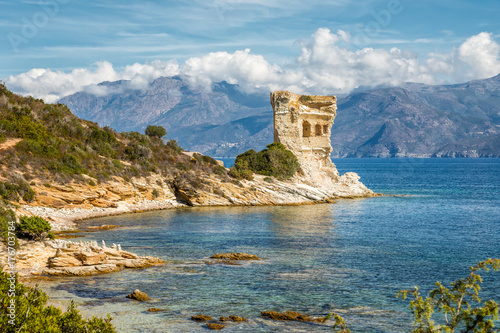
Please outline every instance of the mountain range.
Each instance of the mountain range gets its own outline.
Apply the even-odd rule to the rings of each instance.
[[[332,157],[500,157],[500,75],[492,78],[451,85],[431,85],[408,83],[401,86],[355,92],[347,96],[339,96],[337,116],[332,129]],[[109,93],[103,94],[80,92],[61,99],[60,103],[67,104],[76,116],[121,131],[142,131],[150,124],[163,126],[168,131],[167,138],[176,140],[187,149],[218,157],[233,157],[251,148],[259,150],[272,141],[273,121],[272,110],[267,93],[243,93],[238,86],[224,82],[214,83],[210,89],[192,86],[186,78],[176,76],[158,78],[145,90],[131,90],[127,81],[103,82],[97,87]]]

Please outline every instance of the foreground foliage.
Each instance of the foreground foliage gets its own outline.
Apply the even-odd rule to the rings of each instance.
[[[499,306],[494,300],[489,300],[483,303],[479,296],[479,292],[481,288],[482,278],[477,272],[480,270],[488,271],[490,269],[497,271],[500,267],[500,259],[488,259],[470,268],[470,275],[451,283],[451,288],[447,288],[439,282],[435,283],[436,288],[429,292],[429,296],[424,299],[421,295],[417,286],[414,290],[404,290],[397,294],[404,299],[410,294],[413,299],[410,303],[410,307],[415,317],[413,332],[418,333],[445,332],[500,332],[500,329],[494,330],[494,321],[499,319]],[[432,316],[435,311],[444,314],[444,322],[439,324],[435,323]]]
[[[470,268],[470,274],[466,277],[451,283],[451,287],[447,288],[440,282],[435,283],[436,288],[430,291],[428,296],[424,299],[417,286],[412,290],[402,290],[396,296],[405,299],[411,294],[410,308],[415,317],[412,333],[491,333],[500,332],[500,328],[495,329],[495,321],[499,321],[499,304],[492,300],[483,302],[479,296],[481,288],[482,278],[477,272],[481,270],[488,271],[492,269],[496,271],[500,270],[500,259],[487,259]],[[342,333],[350,332],[341,316],[336,313],[330,313],[324,320],[332,319],[336,322],[333,327]],[[443,315],[437,320],[441,323],[437,323],[432,319],[435,311]]]
[[[32,332],[75,333],[87,333],[94,332],[111,333],[116,332],[111,322],[111,318],[108,314],[107,319],[103,319],[95,317],[88,319],[84,319],[79,312],[76,306],[72,301],[66,312],[47,304],[48,297],[45,293],[37,288],[31,288],[17,282],[17,278],[11,279],[10,275],[0,269],[0,331],[8,333],[15,332],[25,333]],[[11,325],[13,316],[9,317],[11,304],[15,304],[15,325]]]
[[[234,166],[231,171],[231,175],[237,178],[251,179],[252,172],[259,174],[274,177],[282,180],[290,178],[299,170],[300,166],[296,156],[281,143],[277,142],[267,145],[267,148],[259,152],[252,149],[237,156]]]

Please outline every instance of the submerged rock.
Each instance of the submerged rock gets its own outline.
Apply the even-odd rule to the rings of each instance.
[[[262,260],[264,259],[258,257],[258,256],[252,254],[242,253],[221,253],[219,254],[215,254],[210,257],[212,259],[233,260]]]
[[[195,315],[197,316],[193,316],[192,315],[191,320],[198,321],[207,321],[212,320],[212,317],[204,315]]]
[[[233,316],[225,317],[220,317],[220,321],[223,322],[229,321],[238,322],[243,322],[247,321],[247,319],[239,316],[231,315]]]
[[[88,227],[88,229],[95,230],[108,230],[118,228],[121,226],[113,225],[102,225],[100,226],[92,226]]]
[[[151,312],[161,312],[166,311],[165,309],[151,308],[146,311]]]
[[[145,293],[140,291],[140,290],[137,289],[133,291],[133,293],[126,296],[128,298],[140,301],[146,301],[152,299]]]

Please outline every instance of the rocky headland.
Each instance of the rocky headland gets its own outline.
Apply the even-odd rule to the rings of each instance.
[[[357,198],[378,196],[361,183],[357,174],[350,172],[341,176],[329,158],[331,147],[329,138],[336,111],[336,98],[331,96],[301,96],[286,92],[272,93],[271,100],[275,114],[275,139],[296,155],[301,167],[292,178],[284,179],[255,174],[250,179],[234,178],[229,170],[212,158],[191,152],[185,152],[174,142],[164,143],[159,137],[143,135],[136,132],[117,133],[108,128],[101,129],[96,124],[77,119],[64,105],[46,106],[42,101],[22,98],[9,92],[3,87],[3,98],[0,105],[8,116],[7,123],[19,116],[19,106],[30,116],[22,115],[23,127],[5,134],[0,146],[0,153],[5,158],[1,164],[0,177],[3,198],[16,199],[15,215],[39,216],[48,220],[54,232],[78,229],[76,221],[90,218],[181,207],[218,206],[296,205],[333,202],[337,198]],[[163,263],[159,258],[142,257],[123,251],[116,246],[110,247],[64,241],[21,241],[17,254],[17,268],[23,274],[74,275],[87,275],[112,272],[125,268],[146,267]],[[24,133],[31,130],[36,125],[39,129],[27,139]],[[51,140],[58,144],[50,148],[45,142]]]

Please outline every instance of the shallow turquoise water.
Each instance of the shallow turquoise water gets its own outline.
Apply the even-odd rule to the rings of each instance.
[[[142,270],[129,270],[96,277],[67,279],[42,285],[56,300],[75,299],[84,313],[98,315],[109,313],[114,317],[113,321],[121,332],[205,332],[203,325],[189,320],[191,315],[206,314],[214,317],[236,315],[248,317],[250,322],[226,327],[225,332],[314,332],[331,331],[331,326],[314,324],[272,322],[259,318],[260,311],[269,310],[283,311],[292,310],[315,316],[324,315],[333,310],[342,314],[354,332],[409,332],[411,325],[411,315],[406,302],[395,298],[396,291],[418,285],[425,292],[438,280],[443,282],[452,281],[468,274],[468,267],[486,258],[500,256],[500,159],[336,159],[339,172],[356,171],[366,185],[379,193],[411,195],[352,200],[341,200],[336,204],[284,207],[243,207],[182,209],[86,220],[83,225],[117,224],[125,227],[109,231],[86,233],[84,240],[105,240],[107,244],[121,243],[123,248],[141,254],[158,256],[168,261],[170,265]],[[245,252],[255,254],[268,260],[236,266],[209,265],[205,263],[210,255],[221,252]],[[489,273],[485,276],[484,297],[500,301],[500,273]],[[124,296],[137,288],[147,293],[155,300],[146,304],[128,300]],[[166,312],[151,314],[144,311],[151,307],[164,308]]]

